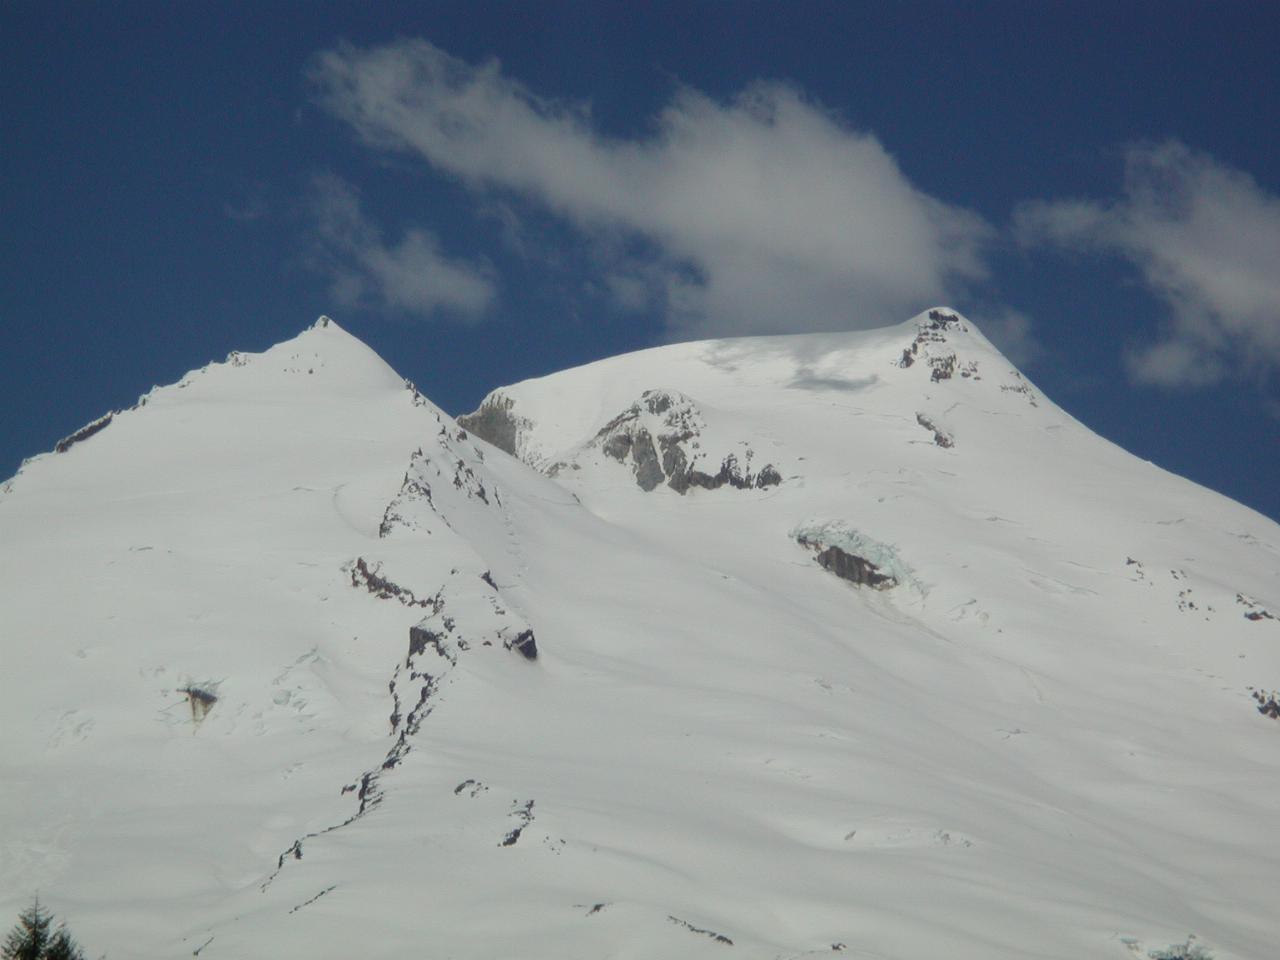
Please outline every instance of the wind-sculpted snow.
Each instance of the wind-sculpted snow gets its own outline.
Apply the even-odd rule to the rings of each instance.
[[[501,388],[460,425],[335,323],[325,321],[262,354],[238,353],[158,389],[62,454],[32,457],[0,498],[0,909],[14,917],[36,891],[98,952],[150,960],[195,954],[206,960],[267,956],[520,958],[729,956],[760,960],[836,954],[881,960],[1069,960],[1192,955],[1251,960],[1274,952],[1274,884],[1280,865],[1280,528],[1251,511],[1125,454],[1061,412],[955,311],[943,307],[882,331],[673,344]]]

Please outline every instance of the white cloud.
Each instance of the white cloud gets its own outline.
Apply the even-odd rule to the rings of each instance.
[[[685,88],[658,116],[651,135],[631,140],[607,139],[593,130],[587,108],[546,100],[504,75],[495,60],[474,67],[419,39],[369,49],[344,46],[316,56],[310,71],[322,103],[376,149],[411,153],[482,192],[516,195],[554,212],[588,235],[638,236],[654,253],[638,270],[602,263],[601,272],[626,302],[642,303],[641,283],[664,305],[674,334],[687,336],[865,327],[900,321],[923,307],[958,297],[966,283],[985,276],[984,249],[992,230],[978,215],[942,202],[912,186],[894,159],[872,135],[853,130],[784,84],[757,83],[726,104]]]
[[[1072,249],[1116,253],[1134,262],[1150,289],[1169,305],[1169,321],[1159,340],[1130,352],[1130,373],[1137,381],[1167,386],[1189,386],[1213,383],[1234,371],[1256,374],[1280,368],[1280,198],[1261,187],[1253,178],[1175,142],[1137,146],[1128,150],[1123,197],[1110,205],[1081,201],[1024,204],[1016,213],[1015,226],[1024,243],[1051,243]]]
[[[365,217],[355,190],[339,177],[327,175],[314,178],[312,208],[321,249],[321,264],[331,277],[331,293],[340,304],[371,306],[422,316],[445,313],[460,319],[477,319],[493,301],[496,292],[489,268],[450,258],[441,253],[436,236],[421,229],[409,229],[398,243],[389,246],[384,242],[379,229]]]

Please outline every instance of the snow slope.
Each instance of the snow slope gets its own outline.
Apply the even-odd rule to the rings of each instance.
[[[678,344],[616,358],[495,391],[476,414],[453,421],[337,325],[324,320],[288,343],[194,372],[60,452],[33,458],[0,494],[0,910],[15,915],[35,889],[93,951],[136,957],[788,957],[836,953],[874,959],[1142,957],[1191,942],[1220,960],[1270,956],[1280,884],[1280,723],[1257,710],[1280,677],[1280,527],[1252,511],[1137,459],[1095,436],[1038,393],[965,318],[942,308],[882,331]]]

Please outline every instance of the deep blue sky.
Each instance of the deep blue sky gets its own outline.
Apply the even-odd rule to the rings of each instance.
[[[645,213],[623,212],[601,229],[591,210],[482,168],[474,174],[423,155],[362,143],[350,118],[323,101],[316,56],[338,48],[346,58],[415,37],[472,67],[496,56],[504,82],[538,97],[550,116],[572,106],[600,144],[660,141],[659,113],[693,90],[722,112],[756,80],[780,80],[834,130],[877,139],[913,188],[982,222],[983,277],[948,283],[949,298],[989,332],[1014,310],[1030,325],[1006,335],[1034,353],[1023,369],[1047,394],[1092,428],[1141,456],[1280,518],[1280,308],[1268,299],[1278,280],[1256,262],[1280,236],[1280,7],[1266,3],[385,3],[19,3],[0,10],[0,476],[93,417],[234,349],[262,350],[328,312],[452,413],[470,410],[491,387],[701,330],[725,331],[732,318],[677,323],[658,301],[625,310],[605,292],[605,273],[624,261],[650,282],[672,269],[713,285],[720,261],[667,223],[646,229]],[[410,229],[429,232],[445,259],[469,265],[490,292],[481,308],[444,311],[335,292],[335,278],[370,238],[392,249]],[[1145,379],[1131,359],[1173,324],[1195,363]],[[318,211],[337,196],[359,198],[359,227],[327,234]],[[1071,228],[1060,200],[1087,199],[1097,223]],[[900,320],[933,304],[904,293]],[[1240,209],[1258,213],[1241,232],[1229,226]],[[1236,288],[1220,284],[1248,256]],[[1161,246],[1171,235],[1181,253],[1168,261]],[[1188,227],[1187,209],[1209,211]],[[1166,210],[1163,190],[1180,198]]]

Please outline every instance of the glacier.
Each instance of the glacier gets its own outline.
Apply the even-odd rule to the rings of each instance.
[[[788,958],[838,954],[870,960],[1152,957],[1193,949],[1219,960],[1257,960],[1273,952],[1280,842],[1280,722],[1264,708],[1280,686],[1280,527],[1254,511],[1134,457],[1088,430],[1041,393],[963,315],[943,306],[878,331],[673,343],[499,388],[471,415],[453,418],[330,319],[260,354],[234,353],[93,422],[0,486],[0,915],[15,916],[36,891],[93,955],[160,957]],[[859,554],[900,582],[881,591],[830,575],[799,539]]]

